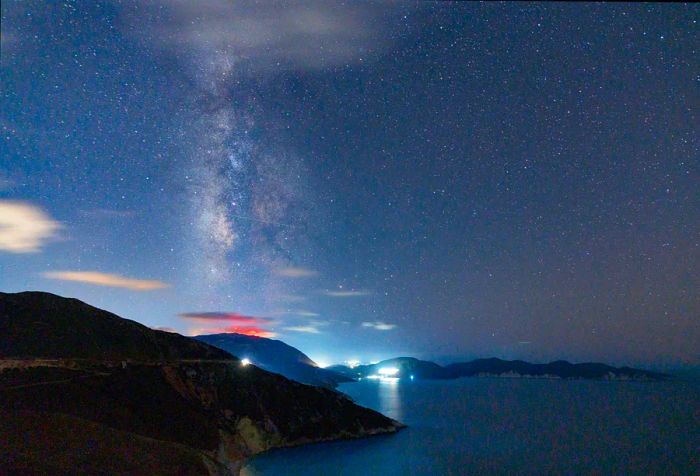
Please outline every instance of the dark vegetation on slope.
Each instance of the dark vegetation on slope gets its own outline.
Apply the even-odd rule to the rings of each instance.
[[[3,456],[0,466],[0,473],[27,476],[77,474],[166,474],[199,475],[216,471],[219,465],[212,459],[195,450],[183,445],[149,438],[130,432],[121,431],[87,420],[59,413],[43,413],[31,411],[0,410],[0,433],[4,438],[0,439],[0,452]]]

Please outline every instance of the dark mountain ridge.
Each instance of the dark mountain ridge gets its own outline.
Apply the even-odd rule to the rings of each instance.
[[[147,361],[185,359],[233,359],[229,353],[178,334],[150,329],[143,325],[89,305],[76,299],[66,298],[43,292],[22,292],[17,294],[0,293],[0,358],[56,358]]]
[[[0,434],[0,474],[236,474],[244,458],[271,448],[344,438],[354,438],[397,431],[402,425],[372,410],[360,407],[338,392],[294,382],[251,365],[242,366],[240,361],[226,352],[193,339],[154,330],[78,301],[45,293],[29,292],[14,294],[0,293]]]
[[[320,367],[306,355],[297,349],[283,342],[278,340],[233,333],[220,333],[222,334],[202,335],[193,337],[198,340],[226,351],[239,358],[247,358],[255,365],[271,372],[280,374],[288,378],[302,383],[330,388],[335,388],[339,383],[348,382],[354,380],[346,376]]]
[[[345,366],[333,366],[328,369],[355,378],[361,378],[378,374],[380,369],[389,367],[398,369],[395,377],[404,378],[412,377],[420,379],[451,379],[463,377],[505,377],[581,379],[622,380],[663,380],[669,378],[669,375],[645,370],[627,367],[614,367],[600,363],[584,363],[574,364],[561,360],[543,364],[534,364],[519,360],[509,361],[496,358],[478,359],[470,362],[450,364],[444,367],[429,361],[425,361],[409,357],[400,357],[368,365],[362,365],[351,369]]]

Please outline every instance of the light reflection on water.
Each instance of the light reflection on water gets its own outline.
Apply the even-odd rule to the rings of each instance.
[[[403,416],[401,410],[401,399],[399,393],[399,379],[380,379],[377,380],[379,400],[380,406],[378,410],[385,415],[396,420],[401,421]]]

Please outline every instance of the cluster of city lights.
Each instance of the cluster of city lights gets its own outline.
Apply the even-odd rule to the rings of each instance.
[[[377,374],[374,374],[367,377],[369,379],[376,379],[388,381],[396,381],[400,379],[396,376],[399,372],[399,369],[395,367],[383,367],[378,370]]]
[[[400,373],[400,369],[396,367],[383,367],[378,369],[376,374],[373,374],[366,377],[367,379],[394,382],[399,380],[398,374]],[[358,367],[362,363],[358,360],[349,360],[344,362],[348,367],[353,368]],[[253,364],[249,358],[244,358],[240,360],[240,364],[243,368]],[[414,381],[414,375],[410,375],[410,380]],[[358,379],[362,380],[362,376]]]

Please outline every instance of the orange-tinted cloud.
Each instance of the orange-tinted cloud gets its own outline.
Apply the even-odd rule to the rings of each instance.
[[[216,324],[212,326],[198,327],[189,329],[190,335],[225,333],[235,333],[260,337],[274,337],[276,334],[265,327],[272,322],[267,318],[243,315],[233,312],[201,312],[197,313],[183,313],[179,315],[181,318],[196,322],[201,324],[206,323]]]
[[[276,333],[263,329],[255,327],[227,327],[214,330],[214,333],[234,333],[252,336],[258,337],[262,337],[271,338],[276,336]]]
[[[258,327],[248,327],[229,326],[225,327],[197,327],[188,329],[188,334],[193,336],[200,335],[230,333],[240,334],[257,337],[273,338],[277,336],[277,333]]]
[[[90,271],[55,271],[42,273],[42,276],[51,279],[67,281],[71,281],[103,286],[122,288],[137,291],[148,291],[167,288],[169,285],[160,281],[154,280],[147,280],[128,278],[116,274],[112,274]]]

